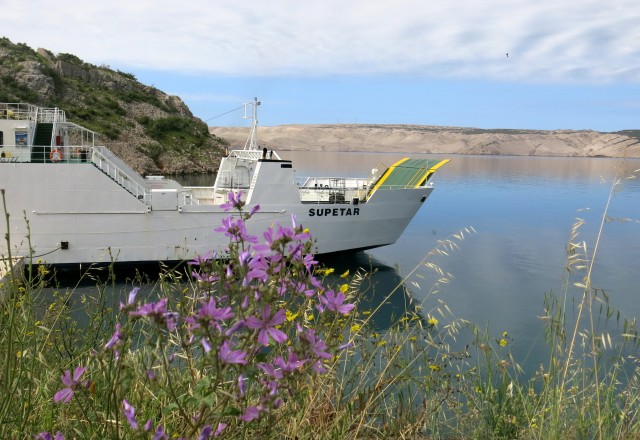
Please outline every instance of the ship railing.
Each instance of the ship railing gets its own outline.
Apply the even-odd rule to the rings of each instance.
[[[214,187],[206,187],[203,186],[199,187],[184,187],[184,191],[181,192],[182,204],[185,205],[211,205],[215,204],[216,197],[215,194]]]
[[[247,160],[259,160],[264,158],[264,152],[261,150],[233,150],[229,152],[229,156]],[[274,150],[269,150],[266,157],[267,159],[282,160]]]
[[[37,123],[32,123],[34,124],[29,124],[29,131],[27,140],[28,139],[35,140],[36,133],[37,127]],[[39,108],[35,107],[33,116],[33,120],[36,121],[38,120],[38,116]]]
[[[335,189],[325,188],[299,188],[300,201],[303,203],[324,204],[330,203],[333,204],[351,204],[366,203],[367,189],[352,189],[341,191],[336,191]]]
[[[360,178],[308,177],[297,182],[299,190],[300,200],[304,203],[365,203],[367,194],[371,183],[368,179]]]
[[[398,190],[413,189],[427,187],[431,187],[433,186],[433,182],[429,182],[422,186],[417,186],[412,184],[398,185],[382,185],[376,189],[377,191]]]
[[[368,187],[371,183],[371,179],[367,178],[353,178],[331,177],[303,177],[295,179],[298,186],[306,188],[317,188],[340,189],[356,189]]]
[[[24,145],[6,145],[5,143],[4,148],[0,149],[0,162],[22,162],[45,163],[75,163],[88,162],[89,150],[89,146],[76,145],[56,146],[33,146],[29,147]]]
[[[234,175],[232,177],[228,171],[223,171],[218,178],[217,183],[218,187],[227,191],[231,191],[246,190],[250,188],[251,180],[245,177]]]
[[[151,192],[145,183],[144,178],[108,149],[108,148],[101,146],[91,147],[91,155],[90,159],[93,164],[115,181],[147,205],[151,205]]]
[[[37,114],[38,107],[31,104],[21,103],[0,103],[0,119],[30,120],[36,120],[35,118]]]

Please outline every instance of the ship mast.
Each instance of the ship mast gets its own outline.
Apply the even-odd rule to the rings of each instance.
[[[244,114],[243,119],[252,119],[252,126],[251,131],[249,137],[246,142],[244,149],[247,150],[258,150],[257,137],[257,126],[258,122],[257,113],[257,109],[261,102],[255,97],[253,102],[244,103]],[[251,107],[251,113],[249,116],[249,107]]]

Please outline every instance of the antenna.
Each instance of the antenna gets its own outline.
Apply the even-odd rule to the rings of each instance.
[[[258,106],[262,103],[255,97],[253,102],[244,103],[244,114],[243,119],[252,119],[252,128],[244,148],[246,150],[258,150],[257,139],[257,127],[258,121],[257,112]],[[251,114],[249,114],[249,109],[251,106]]]

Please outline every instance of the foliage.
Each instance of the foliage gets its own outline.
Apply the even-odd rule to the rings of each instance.
[[[75,55],[67,53],[60,53],[56,56],[58,60],[70,63],[80,67],[84,66],[87,64]]]

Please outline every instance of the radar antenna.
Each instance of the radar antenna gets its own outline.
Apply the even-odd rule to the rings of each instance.
[[[244,103],[244,114],[243,119],[252,119],[252,126],[251,131],[245,145],[244,150],[258,150],[257,137],[257,126],[258,122],[257,111],[258,107],[261,103],[256,97],[253,102]]]

